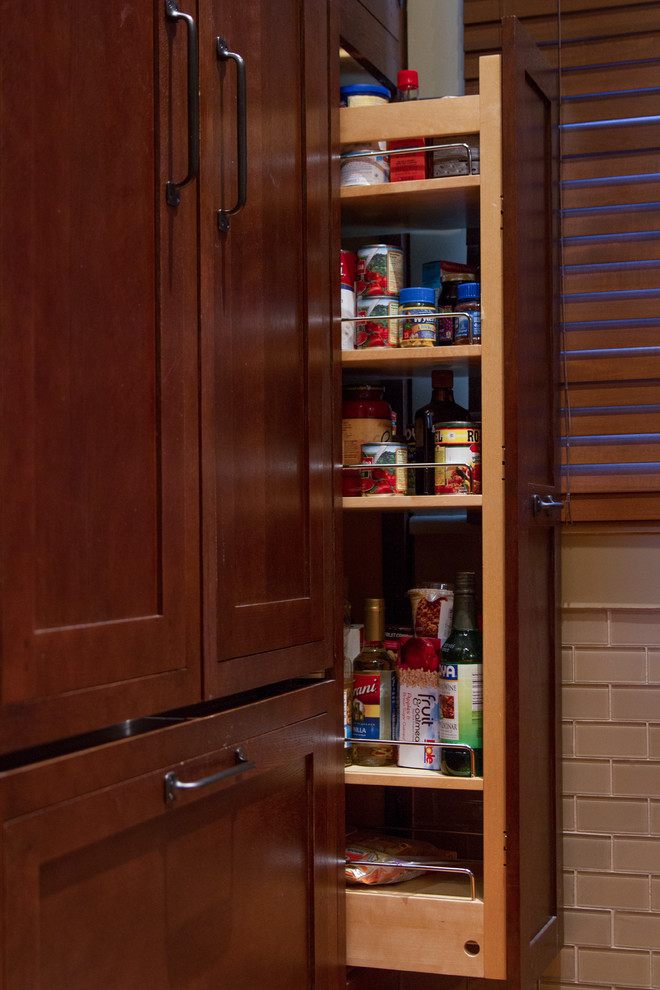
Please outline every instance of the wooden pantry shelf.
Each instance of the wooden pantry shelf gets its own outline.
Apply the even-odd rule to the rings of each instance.
[[[346,372],[366,370],[385,375],[412,377],[419,375],[427,376],[433,368],[450,368],[458,370],[477,365],[481,362],[482,352],[482,344],[473,345],[455,345],[415,348],[398,348],[378,347],[342,351],[342,367]]]
[[[340,108],[340,139],[342,144],[352,144],[365,141],[392,140],[418,136],[445,138],[479,132],[480,124],[479,95],[456,96],[379,105],[344,108]]]
[[[479,209],[480,175],[464,175],[412,181],[405,181],[366,186],[344,186],[340,193],[342,224],[342,236],[370,235],[380,232],[470,228],[479,226]]]
[[[467,509],[482,508],[482,495],[465,495],[432,495],[408,496],[404,495],[358,496],[343,496],[342,505],[344,509],[364,511],[386,511],[405,510],[410,511],[431,509],[435,510],[450,509]]]
[[[345,767],[345,780],[347,784],[352,784],[372,786],[404,786],[420,788],[462,790],[483,791],[483,777],[456,777],[447,775],[431,770],[400,767],[365,767],[353,765]]]

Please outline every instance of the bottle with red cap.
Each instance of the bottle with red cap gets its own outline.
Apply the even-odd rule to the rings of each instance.
[[[401,153],[390,156],[390,181],[406,181],[424,179],[428,176],[427,152],[421,151],[408,154]],[[397,102],[405,102],[417,100],[419,91],[418,74],[416,70],[399,70],[397,78]],[[424,137],[389,142],[387,148],[391,150],[412,147],[424,146],[426,142]]]

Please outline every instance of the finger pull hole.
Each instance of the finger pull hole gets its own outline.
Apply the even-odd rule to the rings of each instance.
[[[473,940],[468,940],[464,945],[464,949],[467,955],[474,956],[478,955],[480,951],[480,944]]]

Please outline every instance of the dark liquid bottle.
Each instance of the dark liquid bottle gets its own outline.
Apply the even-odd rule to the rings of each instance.
[[[416,456],[416,463],[435,463],[435,441],[433,428],[436,423],[449,422],[467,422],[471,420],[468,411],[456,403],[453,396],[453,372],[449,370],[437,370],[432,372],[432,395],[429,403],[417,410],[414,423]],[[435,468],[421,468],[415,471],[416,481],[416,495],[435,495]]]
[[[482,636],[476,618],[475,591],[475,575],[469,571],[456,574],[456,582],[452,631],[441,649],[441,711],[440,742],[466,743],[475,751],[475,775],[482,775],[483,731],[482,681]],[[471,751],[458,748],[442,748],[441,753],[441,768],[444,773],[460,776],[471,776]]]

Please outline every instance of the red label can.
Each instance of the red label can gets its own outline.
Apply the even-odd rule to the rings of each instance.
[[[481,494],[481,425],[477,423],[456,423],[439,423],[434,427],[435,443],[435,490],[437,494]]]

